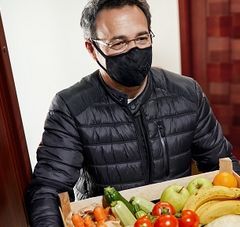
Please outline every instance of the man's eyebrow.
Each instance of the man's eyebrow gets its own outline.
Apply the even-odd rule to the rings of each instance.
[[[128,40],[126,39],[130,38],[124,35],[120,35],[118,36],[114,36],[109,40],[110,42],[118,39],[124,40]],[[144,31],[137,33],[135,37],[137,37],[143,35],[149,34],[149,32],[147,31]]]

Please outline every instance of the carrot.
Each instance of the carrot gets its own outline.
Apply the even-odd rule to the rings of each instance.
[[[103,222],[97,222],[97,226],[95,227],[107,227],[107,225]]]
[[[85,227],[95,227],[96,226],[92,219],[93,218],[89,215],[86,215],[84,218],[84,223]]]
[[[112,209],[108,206],[109,207],[104,208],[106,216],[108,217],[110,214],[110,210]]]
[[[74,227],[84,227],[84,222],[83,218],[78,214],[76,213],[72,215],[72,221],[74,225]]]
[[[104,223],[106,221],[107,217],[105,210],[102,206],[96,206],[93,211],[93,214],[96,221],[100,223]]]

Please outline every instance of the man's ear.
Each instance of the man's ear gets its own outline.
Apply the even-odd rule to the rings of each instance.
[[[85,42],[85,46],[88,51],[95,61],[97,59],[96,55],[95,50],[92,43],[90,41],[86,40]]]

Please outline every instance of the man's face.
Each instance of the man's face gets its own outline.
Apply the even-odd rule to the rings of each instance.
[[[149,32],[148,26],[147,19],[142,10],[136,6],[124,6],[124,7],[113,9],[105,9],[99,12],[96,19],[96,31],[97,37],[95,38],[102,40],[107,43],[113,43],[117,40],[131,40]],[[113,55],[117,52],[113,50],[104,45],[99,44],[100,49],[104,52],[105,55]],[[105,66],[105,60],[101,54],[95,49],[95,53],[99,61]],[[134,42],[130,42],[127,49],[123,52],[125,52],[136,46]]]

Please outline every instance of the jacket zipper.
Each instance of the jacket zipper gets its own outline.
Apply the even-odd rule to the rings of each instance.
[[[152,171],[151,164],[152,164],[151,161],[152,160],[149,147],[148,146],[146,135],[146,131],[144,127],[143,119],[141,111],[141,109],[138,114],[134,117],[129,109],[127,107],[127,112],[131,115],[133,116],[133,121],[136,129],[138,145],[139,145],[140,155],[143,163],[147,165],[142,167],[146,169],[143,169],[143,171],[145,179],[145,184],[148,184],[152,182],[151,171]],[[145,161],[145,156],[147,160]]]
[[[147,159],[147,184],[152,183],[152,155],[148,145],[147,139],[147,135],[146,130],[144,126],[144,121],[143,116],[141,112],[141,109],[140,112],[140,116],[139,123],[142,135],[143,135],[143,141],[145,148],[146,155]]]
[[[157,122],[158,133],[160,140],[162,151],[163,165],[164,165],[163,167],[165,175],[167,178],[169,175],[169,156],[166,142],[165,129],[165,128],[162,121],[158,121],[160,122]]]

